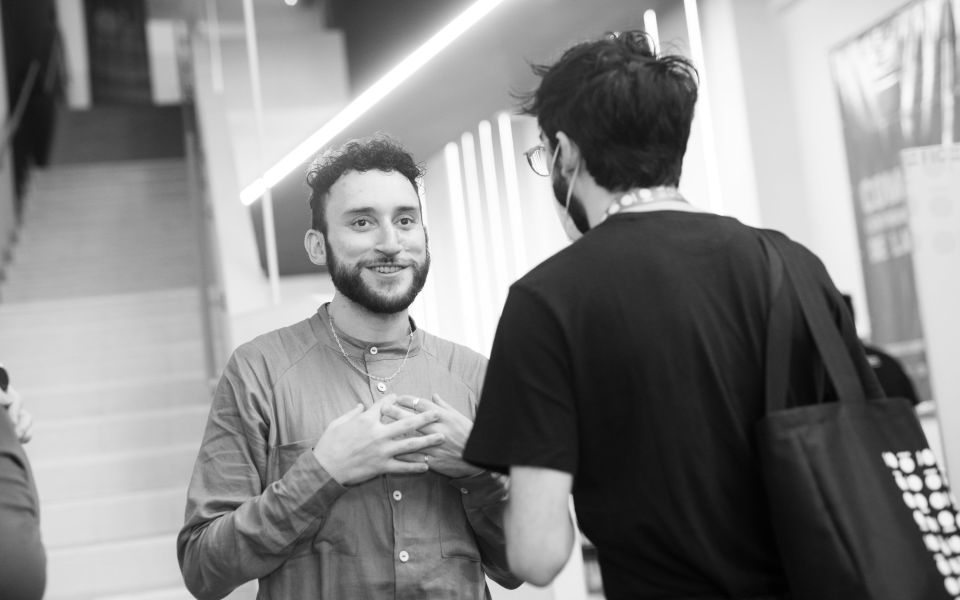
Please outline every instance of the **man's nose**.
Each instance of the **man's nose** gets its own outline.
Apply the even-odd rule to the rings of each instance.
[[[400,240],[399,232],[391,223],[382,228],[380,236],[378,240],[377,250],[384,254],[392,256],[400,253],[403,249]]]

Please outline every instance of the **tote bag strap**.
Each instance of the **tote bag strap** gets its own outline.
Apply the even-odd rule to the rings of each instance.
[[[768,329],[767,366],[768,371],[766,390],[769,395],[766,400],[768,411],[785,406],[790,352],[790,321],[788,311],[787,292],[792,288],[799,303],[804,320],[812,335],[816,348],[840,402],[865,403],[865,395],[855,367],[823,296],[819,291],[821,286],[805,261],[790,261],[789,239],[765,231],[763,238],[768,248],[768,257],[772,262],[774,255],[781,260],[782,267],[778,267],[771,262],[771,270],[782,268],[784,284],[774,298],[774,305],[771,311],[771,322]]]
[[[790,363],[792,351],[791,337],[792,327],[792,316],[790,312],[790,304],[787,300],[787,286],[783,285],[783,260],[765,233],[761,239],[767,258],[770,283],[770,305],[767,321],[767,332],[764,370],[765,378],[765,415],[784,409],[786,405]]]

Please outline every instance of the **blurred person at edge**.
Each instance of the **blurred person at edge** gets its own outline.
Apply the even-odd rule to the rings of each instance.
[[[43,597],[46,581],[46,556],[41,537],[39,518],[39,501],[31,469],[22,445],[30,440],[32,433],[32,419],[29,413],[22,408],[22,400],[14,387],[10,386],[7,371],[0,364],[0,428],[0,597],[4,600],[38,600]]]
[[[496,332],[475,425],[463,455],[470,463],[510,473],[510,497],[505,517],[509,566],[522,579],[542,586],[553,580],[569,558],[575,535],[567,501],[572,491],[579,526],[597,550],[606,599],[784,599],[789,593],[774,538],[753,440],[753,425],[763,416],[766,324],[772,287],[760,231],[724,216],[704,212],[687,201],[677,190],[698,91],[697,71],[683,56],[659,56],[645,33],[630,30],[570,47],[554,65],[534,67],[541,80],[523,108],[538,119],[541,143],[526,154],[532,169],[552,179],[561,220],[574,241],[512,285]],[[833,399],[805,327],[794,325],[789,405],[805,397]],[[862,374],[868,368],[841,297],[818,258],[800,245],[791,248],[818,273],[818,282]]]
[[[420,598],[490,598],[484,575],[511,589],[521,583],[507,570],[502,522],[507,491],[503,477],[464,463],[461,456],[476,408],[487,360],[473,351],[425,332],[408,316],[408,308],[423,286],[431,261],[416,183],[421,174],[411,155],[391,138],[380,135],[350,142],[317,158],[307,173],[313,222],[305,237],[306,253],[315,265],[327,265],[336,290],[333,299],[305,321],[260,336],[235,350],[219,383],[188,492],[185,523],[178,538],[178,558],[187,587],[199,599],[221,598],[246,581],[259,578],[260,597],[329,599]]]

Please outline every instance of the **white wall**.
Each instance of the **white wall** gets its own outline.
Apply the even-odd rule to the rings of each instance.
[[[855,298],[861,332],[869,331],[854,213],[839,107],[829,63],[829,54],[832,48],[863,31],[905,4],[904,0],[847,0],[840,2],[825,0],[799,0],[777,13],[775,18],[785,46],[791,94],[797,99],[793,107],[792,118],[799,139],[800,159],[797,168],[803,179],[806,210],[813,226],[811,247],[827,260],[827,265],[840,288],[849,290]]]

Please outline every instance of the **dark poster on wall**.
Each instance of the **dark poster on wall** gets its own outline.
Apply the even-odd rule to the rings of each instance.
[[[912,246],[905,182],[899,155],[903,148],[950,143],[960,138],[956,31],[960,0],[916,0],[855,38],[832,50],[831,65],[840,105],[869,312],[871,319],[872,341],[900,359],[916,383],[921,397],[930,400],[930,388],[922,325],[918,305],[911,252]]]

